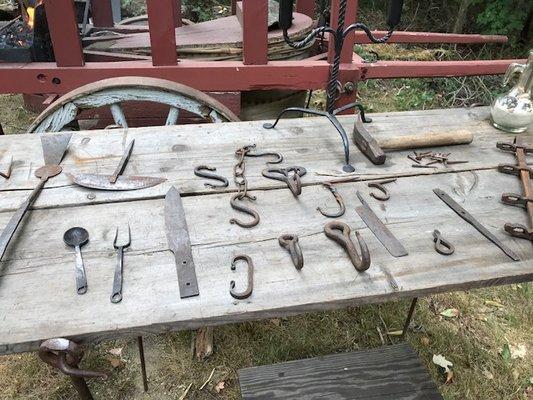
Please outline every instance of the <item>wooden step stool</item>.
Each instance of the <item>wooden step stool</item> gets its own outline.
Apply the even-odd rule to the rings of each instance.
[[[322,399],[343,400],[353,399],[362,400],[443,400],[415,352],[406,342],[394,345],[347,353],[331,355],[282,363],[242,369],[238,371],[242,398],[246,400],[279,400],[283,399],[300,400]]]

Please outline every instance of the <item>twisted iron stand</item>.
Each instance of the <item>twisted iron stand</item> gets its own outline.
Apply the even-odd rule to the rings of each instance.
[[[374,37],[368,27],[362,23],[354,23],[344,28],[347,0],[341,0],[339,10],[338,28],[336,30],[327,26],[323,26],[313,29],[307,37],[298,42],[292,42],[288,36],[287,29],[283,29],[284,40],[290,46],[296,49],[302,48],[311,42],[317,35],[328,33],[334,38],[334,60],[330,71],[327,89],[327,95],[326,112],[315,109],[296,107],[292,107],[282,110],[274,123],[266,123],[262,126],[266,129],[273,129],[285,113],[292,112],[296,112],[327,117],[341,137],[343,145],[345,158],[344,164],[342,168],[344,172],[354,172],[355,168],[350,164],[349,157],[349,142],[346,132],[337,119],[336,114],[349,109],[356,107],[360,110],[361,118],[363,122],[371,122],[371,119],[365,118],[362,105],[356,102],[348,104],[339,108],[335,109],[334,105],[341,90],[341,85],[338,79],[341,60],[341,52],[345,39],[349,33],[356,29],[360,29],[364,31],[372,43],[385,43],[392,35],[394,29],[390,29],[383,37],[379,38]]]

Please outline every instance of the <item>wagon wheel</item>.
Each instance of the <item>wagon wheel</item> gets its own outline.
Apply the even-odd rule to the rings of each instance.
[[[103,107],[109,107],[115,124],[120,127],[128,127],[126,117],[121,106],[122,103],[134,101],[151,102],[170,106],[165,125],[172,125],[177,124],[180,110],[184,110],[215,123],[233,121],[239,121],[238,117],[223,104],[202,92],[187,86],[163,79],[140,77],[121,77],[106,79],[82,86],[64,95],[48,107],[39,115],[28,129],[27,133],[56,132],[64,129],[75,120],[79,113],[85,110]]]

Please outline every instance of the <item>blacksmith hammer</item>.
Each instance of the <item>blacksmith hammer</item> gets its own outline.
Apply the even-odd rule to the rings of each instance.
[[[386,157],[385,153],[379,145],[377,141],[373,138],[363,125],[363,121],[360,113],[355,115],[355,121],[354,125],[353,134],[354,141],[356,145],[365,156],[374,164],[379,165],[384,164]]]

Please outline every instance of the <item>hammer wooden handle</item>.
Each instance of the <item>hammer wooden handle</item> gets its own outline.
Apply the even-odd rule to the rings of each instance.
[[[399,137],[385,139],[383,138],[376,138],[379,145],[383,150],[390,151],[412,149],[427,147],[434,147],[452,145],[467,144],[473,142],[473,133],[467,130],[453,130],[455,131],[439,132],[430,132],[413,135],[397,136]]]

